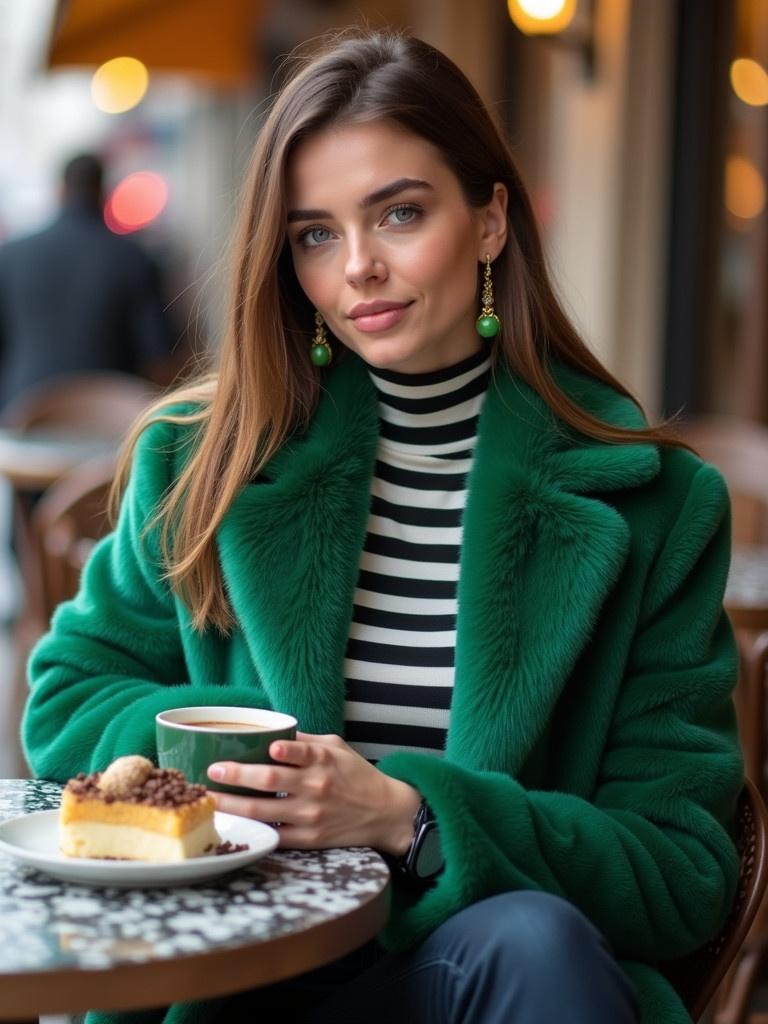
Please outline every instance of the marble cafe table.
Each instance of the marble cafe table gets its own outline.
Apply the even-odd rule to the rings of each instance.
[[[365,943],[383,927],[388,912],[389,872],[381,856],[369,849],[334,849],[321,851],[277,851],[231,875],[196,885],[159,889],[94,888],[55,880],[0,854],[0,1021],[35,1019],[41,1014],[77,1013],[92,1008],[120,1010],[166,1005],[175,1001],[207,998],[275,982],[323,965]],[[61,786],[46,781],[0,780],[0,822],[33,811],[53,809],[59,805]]]

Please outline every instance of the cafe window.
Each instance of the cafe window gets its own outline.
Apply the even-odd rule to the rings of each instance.
[[[768,310],[765,283],[768,276],[768,217],[766,213],[766,180],[768,176],[768,5],[762,0],[713,0],[709,3],[681,0],[678,10],[677,51],[668,266],[664,396],[667,412],[728,414],[768,422]]]

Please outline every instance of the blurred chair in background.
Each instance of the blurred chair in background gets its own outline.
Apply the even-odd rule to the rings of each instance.
[[[50,380],[18,396],[0,415],[0,427],[30,435],[35,431],[44,431],[54,437],[66,438],[71,435],[85,444],[88,440],[116,444],[121,441],[136,418],[158,393],[151,383],[126,374],[89,371]]]
[[[49,620],[58,605],[76,595],[83,567],[95,542],[108,532],[107,502],[115,471],[115,458],[108,457],[89,461],[68,472],[47,490],[33,509],[30,522],[32,539],[41,569],[42,609],[45,619]]]
[[[156,394],[150,384],[137,378],[121,374],[93,373],[55,379],[22,396],[10,405],[0,419],[0,471],[12,484],[14,505],[14,545],[24,588],[24,604],[20,624],[23,635],[37,636],[47,627],[48,615],[43,596],[39,553],[32,539],[30,522],[33,508],[40,495],[60,478],[80,464],[96,457],[115,456],[130,427]]]
[[[740,678],[735,697],[747,777],[753,780],[762,793],[768,791],[767,757],[768,753],[768,734],[766,728],[766,686],[768,682],[768,630],[756,631],[736,627],[735,631],[740,653]],[[768,960],[768,909],[763,903],[758,909],[752,929],[745,939],[741,951],[721,989],[713,1024],[768,1024],[768,1015],[749,1012],[758,986],[763,984],[765,973],[765,965]]]

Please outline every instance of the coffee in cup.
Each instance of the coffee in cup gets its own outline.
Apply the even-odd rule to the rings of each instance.
[[[255,732],[268,730],[267,726],[258,725],[240,722],[214,721],[193,721],[186,724],[191,728],[205,729],[228,732]]]
[[[209,779],[207,769],[213,762],[232,761],[244,763],[275,763],[268,753],[271,743],[279,739],[295,739],[297,722],[293,716],[269,710],[232,707],[198,706],[172,709],[155,715],[158,761],[160,768],[177,768],[183,772],[188,781],[205,785],[210,790],[249,796],[259,795],[259,791],[229,785]]]

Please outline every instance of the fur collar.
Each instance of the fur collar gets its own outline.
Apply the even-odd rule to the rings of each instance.
[[[491,381],[481,415],[464,522],[454,692],[446,757],[469,768],[517,771],[539,735],[627,557],[629,528],[606,496],[645,483],[659,472],[659,454],[653,445],[609,445],[568,434],[537,395],[516,377],[501,371]],[[369,494],[378,436],[376,393],[363,363],[350,355],[326,376],[326,387],[308,432],[285,445],[267,468],[264,480],[246,487],[237,498],[219,530],[220,555],[226,586],[259,676],[277,709],[296,714],[304,731],[343,732],[342,666],[369,506]],[[640,427],[643,418],[631,401],[569,369],[559,369],[558,381],[581,405],[614,424]]]

